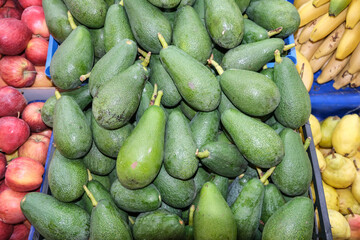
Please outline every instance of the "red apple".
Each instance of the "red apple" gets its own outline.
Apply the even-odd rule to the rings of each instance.
[[[29,235],[30,229],[24,224],[18,224],[14,226],[14,229],[12,234],[9,240],[27,240]]]
[[[26,47],[32,36],[31,30],[21,21],[17,19],[11,18],[2,18],[0,21],[0,53],[6,55],[17,55],[24,51]]]
[[[49,79],[45,73],[45,66],[35,66],[36,71],[37,73],[34,84],[30,87],[52,87],[54,86],[50,78]]]
[[[22,199],[27,193],[28,192],[16,192],[9,188],[0,193],[0,221],[3,221],[4,223],[11,224],[17,224],[22,222],[25,220],[25,216],[23,214],[20,207],[20,203]]]
[[[42,38],[38,37],[39,38],[32,38],[29,42],[25,51],[25,55],[27,59],[33,63],[35,65],[45,65],[47,57],[47,54],[49,42],[46,40]]]
[[[52,130],[49,128],[47,128],[47,129],[41,132],[37,133],[38,134],[48,137],[50,139],[52,134]]]
[[[0,179],[3,179],[5,175],[6,168],[7,162],[4,154],[2,153],[0,153]]]
[[[6,1],[7,0],[0,0],[0,7],[4,5]]]
[[[10,224],[7,224],[1,221],[0,222],[0,240],[8,240],[12,234],[14,229],[14,226]]]
[[[0,185],[0,193],[5,190],[10,188],[5,184],[5,180],[1,180]]]
[[[21,13],[18,9],[14,8],[7,7],[4,7],[0,8],[0,18],[14,18],[20,20],[21,18]]]
[[[43,165],[45,165],[46,160],[47,156],[47,153],[50,141],[50,138],[47,137],[39,134],[35,134],[30,136],[28,140],[20,147],[18,151],[19,157],[25,157],[33,159],[39,162]]]
[[[25,107],[25,108],[22,113],[22,119],[27,122],[30,128],[31,132],[40,132],[48,128],[42,120],[41,115],[41,110],[44,104],[44,102],[34,102],[29,104]]]
[[[5,7],[15,8],[18,9],[22,14],[23,9],[24,10],[17,0],[7,0],[5,4],[2,6]]]
[[[356,240],[360,239],[360,215],[351,213],[353,214],[346,215],[345,217],[347,220],[350,226],[351,231],[351,235],[350,239],[353,240],[358,239]]]
[[[29,61],[25,58],[20,56],[4,56],[0,61],[0,75],[3,80],[9,85],[14,87],[18,87],[18,88],[31,86],[34,82],[36,77],[36,73],[34,65]]]
[[[41,6],[31,6],[26,8],[23,12],[21,17],[21,21],[25,23],[27,27],[31,30],[33,34],[43,36],[41,37],[48,38],[50,34],[47,25],[46,26],[45,15],[43,9]]]
[[[12,87],[8,86],[4,87],[0,87],[0,105],[1,106],[0,111],[0,117],[7,116],[18,116],[23,111],[27,104],[25,97],[16,89]]]
[[[0,151],[4,152],[8,154],[12,153],[18,148],[29,138],[30,134],[30,129],[28,125],[24,120],[16,118],[17,117],[4,117],[0,118]]]
[[[32,225],[29,221],[29,220],[26,219],[23,223],[28,229],[30,229]]]
[[[8,164],[7,169],[5,175],[5,182],[7,186],[9,186],[12,190],[20,192],[26,192],[34,190],[40,187],[42,182],[42,176],[44,172],[44,168],[41,163],[33,159],[25,157],[20,157],[13,160]]]
[[[5,86],[9,86],[4,82],[6,81],[3,81],[3,80],[0,75],[0,88]]]
[[[42,6],[42,0],[18,0],[18,1],[20,4],[24,9],[29,7],[32,6]]]

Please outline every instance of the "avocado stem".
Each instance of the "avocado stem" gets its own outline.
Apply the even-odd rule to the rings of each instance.
[[[77,26],[75,22],[71,13],[70,12],[70,11],[67,12],[68,18],[68,22],[69,20],[70,25],[73,30],[77,28]]]
[[[93,178],[89,169],[87,169],[88,177],[88,181],[92,181],[93,179]]]
[[[277,48],[274,53],[275,58],[275,62],[277,63],[281,63],[282,61],[282,59],[280,55],[280,52]]]
[[[206,149],[205,151],[199,152],[199,150],[197,149],[195,154],[198,158],[203,159],[201,158],[206,158],[210,156],[210,152]]]
[[[139,48],[137,50],[139,54],[140,54],[144,57],[146,57],[147,56],[147,52]]]
[[[154,103],[154,106],[160,106],[161,99],[163,95],[163,91],[161,89],[159,92],[158,90],[157,96]]]
[[[145,58],[141,64],[142,65],[144,66],[142,67],[147,67],[150,61],[151,53],[152,52],[149,52],[147,53]]]
[[[294,47],[295,47],[295,43],[291,43],[293,44],[286,45],[284,46],[283,51],[287,51]]]
[[[260,180],[262,176],[263,177],[264,174],[260,168],[256,167],[256,169],[259,175]],[[269,184],[269,180],[268,182],[267,178],[264,184],[264,185],[268,185]]]
[[[193,226],[193,217],[195,209],[195,205],[193,205],[190,207],[189,216],[189,224],[187,225],[192,226]]]
[[[278,28],[268,31],[268,37],[271,37],[275,35],[280,33],[283,29],[282,27],[278,27]]]
[[[244,14],[243,17],[244,19],[248,19],[248,15],[246,14]]]
[[[158,88],[158,86],[155,82],[154,86],[154,90],[152,96],[150,100],[150,105],[149,103],[150,106],[154,105],[155,100],[157,96]]]
[[[309,146],[311,141],[311,137],[309,137],[305,140],[304,144],[304,148],[306,152]]]
[[[96,207],[98,203],[93,195],[90,191],[86,186],[87,185],[83,185],[83,187],[87,195],[90,199],[92,203],[93,207]]]
[[[243,178],[245,174],[242,174],[238,176],[239,179]]]
[[[61,95],[59,91],[57,89],[55,92],[55,96],[58,101],[61,97]]]
[[[91,72],[88,73],[80,76],[80,81],[83,82],[88,78],[90,77],[91,73]]]
[[[212,65],[217,71],[219,75],[222,75],[224,71],[222,67],[213,59],[213,54],[211,54],[210,58],[207,60],[209,65]]]
[[[167,48],[168,46],[168,45],[165,39],[162,34],[158,33],[158,37],[160,42],[163,47],[163,48]]]
[[[262,69],[264,69],[262,70],[268,69],[267,65],[268,64],[264,65]]]
[[[135,221],[131,218],[133,217],[128,216],[129,221],[133,226],[135,223]]]
[[[273,167],[269,169],[260,179],[260,180],[264,185],[266,181],[271,175],[274,171],[276,167]]]
[[[123,0],[121,0],[119,3],[119,5],[124,6],[124,4]]]

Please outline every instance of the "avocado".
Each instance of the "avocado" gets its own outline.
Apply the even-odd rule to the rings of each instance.
[[[58,88],[66,90],[73,89],[81,85],[80,76],[89,73],[93,65],[94,59],[94,47],[91,39],[91,35],[89,31],[83,26],[77,26],[70,34],[58,48],[53,56],[51,60],[50,67],[50,73],[52,81]]]
[[[261,216],[261,221],[266,224],[266,223],[271,216],[282,206],[286,203],[284,198],[279,190],[275,185],[270,183],[271,184],[266,185],[265,188],[264,198],[262,207]]]
[[[249,5],[251,1],[252,0],[235,0],[235,1],[239,8],[242,14],[243,13],[244,13],[246,9]]]
[[[170,206],[163,202],[162,201],[160,208],[158,209],[163,209],[171,213],[178,215],[180,218],[182,215],[182,210],[180,209],[174,208]]]
[[[196,144],[197,148],[201,148],[204,144],[215,141],[216,139],[217,133],[219,129],[220,121],[220,115],[219,113],[217,110],[210,112],[198,112],[192,120],[191,119],[190,125],[194,140]]]
[[[145,111],[150,105],[152,94],[153,96],[154,89],[153,85],[150,82],[146,81],[142,92],[139,106],[136,112],[136,122],[138,122]],[[152,68],[151,71],[152,73]]]
[[[199,167],[193,179],[194,179],[196,191],[197,195],[199,193],[203,185],[207,182],[211,180],[211,175],[205,170],[201,167]]]
[[[228,109],[221,115],[221,122],[234,141],[239,150],[247,160],[256,166],[263,168],[269,168],[278,165],[284,156],[284,145],[279,136],[272,128],[265,124],[234,109]]]
[[[180,0],[148,0],[150,3],[159,8],[160,8],[170,9],[175,7],[182,1]]]
[[[192,6],[195,2],[197,0],[181,0],[181,1],[177,8],[179,9],[180,8],[187,5]]]
[[[274,69],[272,68],[268,68],[264,69],[259,73],[262,74],[267,77],[273,81],[274,81]]]
[[[180,108],[183,114],[190,120],[192,120],[196,114],[198,112],[196,111],[189,106],[186,102],[182,101],[180,103]]]
[[[279,135],[281,131],[286,128],[286,127],[282,125],[282,124],[277,121],[274,115],[272,115],[269,119],[265,121],[265,123],[275,130]]]
[[[164,165],[167,172],[173,177],[181,179],[186,180],[190,178],[194,175],[198,168],[199,162],[195,155],[196,149],[196,145],[193,139],[191,130],[188,121],[181,111],[173,111],[169,116],[167,121],[165,137],[164,161]]]
[[[106,53],[105,49],[104,30],[104,28],[101,28],[97,29],[89,29],[89,31],[91,35],[92,41],[94,48],[94,54],[95,58],[99,58],[103,57]]]
[[[173,31],[173,44],[203,64],[207,63],[207,59],[209,58],[212,51],[212,43],[210,38],[205,27],[201,21],[195,10],[190,6],[187,5],[177,10]]]
[[[127,15],[128,16],[132,32],[137,42],[142,48],[155,54],[159,53],[161,49],[161,45],[158,38],[158,33],[161,33],[163,35],[167,42],[171,42],[172,32],[171,24],[168,20],[159,9],[146,0],[124,0],[124,4]]]
[[[244,19],[244,35],[243,39],[242,44],[246,44],[255,42],[270,38],[269,37],[266,29],[258,25],[254,22],[249,19]]]
[[[205,21],[209,34],[214,42],[218,45],[222,47],[227,49],[231,49],[239,45],[243,39],[244,29],[244,25],[242,13],[237,5],[234,0],[224,0],[220,1],[214,0],[205,0]]]
[[[90,217],[88,213],[80,207],[73,203],[66,203],[59,201],[52,196],[42,193],[34,192],[30,192],[21,200],[20,205],[22,212],[26,218],[44,238],[56,240],[71,240],[76,239],[81,240],[85,240],[89,239],[90,227]]]
[[[221,98],[220,103],[218,107],[218,111],[220,112],[221,115],[225,110],[232,108],[235,109],[237,109],[234,105],[224,93],[223,91],[221,94]]]
[[[212,176],[210,182],[211,182],[216,185],[216,186],[220,192],[224,199],[227,199],[227,192],[229,185],[229,179],[226,177],[221,176],[216,174],[212,174]]]
[[[196,0],[193,6],[194,9],[197,13],[200,18],[201,21],[204,26],[205,26],[205,0]]]
[[[92,178],[100,183],[102,184],[107,191],[110,191],[111,184],[110,179],[108,175],[104,176],[100,175],[95,175],[97,174],[92,173]]]
[[[106,156],[102,153],[99,150],[94,142],[93,142],[90,150],[83,158],[83,163],[85,164],[86,168],[90,170],[93,173],[100,175],[106,175],[108,174],[114,169],[115,165],[115,160]]]

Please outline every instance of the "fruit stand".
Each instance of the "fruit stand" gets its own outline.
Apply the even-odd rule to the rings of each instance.
[[[360,233],[357,223],[360,216],[360,103],[357,67],[360,21],[359,1],[319,0],[145,0],[87,0],[83,3],[69,0],[0,0],[0,24],[6,31],[0,33],[0,106],[0,152],[0,239],[136,239],[325,239],[356,239]],[[352,43],[348,50],[342,46]]]

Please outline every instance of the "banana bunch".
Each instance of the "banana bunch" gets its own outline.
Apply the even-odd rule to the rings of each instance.
[[[297,8],[301,19],[300,23],[300,27],[295,34],[295,41],[298,60],[298,64],[297,68],[306,87],[313,82],[313,74],[322,69],[322,71],[316,82],[321,84],[334,80],[333,87],[339,89],[345,86],[360,87],[360,0],[295,0],[294,4]]]

